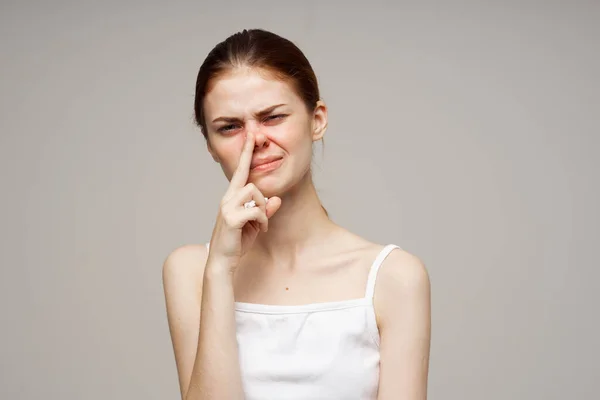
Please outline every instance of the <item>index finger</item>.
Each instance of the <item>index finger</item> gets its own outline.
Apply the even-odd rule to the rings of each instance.
[[[255,145],[254,137],[252,133],[248,132],[237,167],[230,182],[230,187],[240,188],[245,186],[247,182],[249,174],[252,157],[254,150],[254,143]]]

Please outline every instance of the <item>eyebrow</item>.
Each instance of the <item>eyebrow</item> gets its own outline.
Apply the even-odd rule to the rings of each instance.
[[[279,104],[271,106],[256,113],[255,115],[259,117],[265,116],[281,106],[285,106],[287,104],[281,103],[283,104]],[[228,117],[222,116],[217,118],[212,121],[213,123],[221,121],[228,122],[236,122],[240,120],[239,118],[233,117]]]

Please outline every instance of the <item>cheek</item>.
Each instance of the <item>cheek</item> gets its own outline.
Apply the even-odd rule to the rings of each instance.
[[[303,120],[302,122],[294,121],[293,123],[283,124],[272,131],[272,136],[283,149],[292,155],[296,155],[296,153],[302,153],[312,148],[312,143],[310,129]]]
[[[235,135],[235,136],[221,140],[215,148],[217,154],[219,158],[221,164],[224,170],[228,172],[233,172],[237,167],[238,162],[242,149],[244,141],[244,137],[241,135]]]
[[[307,132],[303,130],[300,132],[295,132],[294,135],[290,135],[286,141],[281,145],[290,157],[292,162],[293,168],[298,174],[304,174],[310,166],[313,155],[312,141]]]

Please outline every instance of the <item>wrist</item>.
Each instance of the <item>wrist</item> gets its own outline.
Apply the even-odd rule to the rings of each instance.
[[[209,257],[205,268],[204,275],[205,277],[210,279],[225,280],[232,280],[233,278],[235,266],[233,263],[227,260],[216,259]]]

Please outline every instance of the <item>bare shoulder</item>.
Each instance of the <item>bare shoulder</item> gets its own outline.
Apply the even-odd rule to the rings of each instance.
[[[165,260],[162,269],[163,279],[175,279],[183,275],[187,278],[194,276],[200,277],[202,276],[208,253],[205,245],[201,244],[191,244],[178,247],[169,254]]]
[[[200,304],[202,279],[206,262],[208,252],[205,246],[201,244],[193,244],[179,247],[173,250],[167,257],[164,262],[162,269],[162,276],[164,292],[167,304],[167,312],[169,316],[175,313],[180,314],[188,309],[194,310],[196,306]]]
[[[429,285],[429,275],[426,267],[423,261],[417,256],[399,248],[392,250],[383,262],[379,272],[379,276],[378,281],[383,289],[393,289],[400,290],[404,289],[415,290],[423,289]]]
[[[378,272],[375,290],[375,305],[379,320],[383,325],[394,315],[400,312],[414,312],[417,307],[424,313],[428,313],[430,297],[430,283],[429,274],[423,261],[417,256],[402,249],[393,249],[383,262]]]

